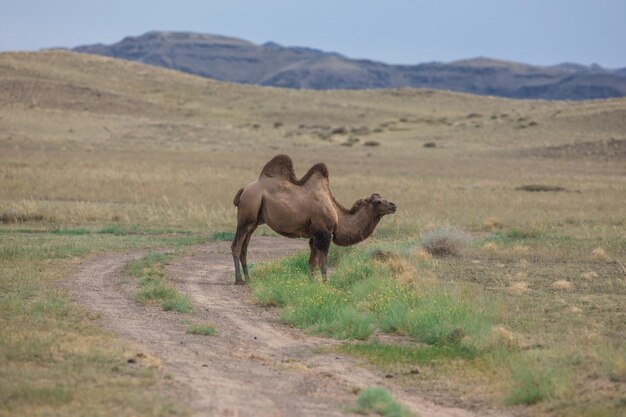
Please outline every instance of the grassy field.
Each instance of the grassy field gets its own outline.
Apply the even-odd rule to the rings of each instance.
[[[3,333],[0,342],[0,416],[30,415],[39,416],[108,415],[112,410],[123,416],[147,415],[152,416],[187,415],[187,411],[176,398],[179,389],[160,365],[160,360],[143,353],[140,347],[117,339],[97,326],[98,316],[74,306],[55,282],[67,274],[86,255],[134,248],[167,247],[179,248],[191,242],[188,236],[162,236],[122,235],[95,233],[60,233],[54,229],[50,231],[38,230],[4,230],[0,235],[0,327]]]
[[[499,338],[508,346],[504,355],[481,349],[467,357],[409,327],[420,320],[382,321],[369,306],[345,304],[343,320],[366,324],[338,335],[328,321],[316,324],[315,331],[338,337],[367,340],[347,343],[343,349],[402,376],[403,383],[471,403],[525,404],[532,415],[620,415],[626,405],[626,271],[626,99],[579,102],[519,101],[427,90],[335,91],[296,91],[221,83],[124,61],[57,51],[0,54],[0,266],[2,270],[2,345],[0,355],[0,397],[5,415],[103,411],[111,404],[125,404],[122,414],[160,415],[179,411],[167,401],[167,380],[149,367],[127,370],[124,353],[132,348],[91,325],[88,314],[69,305],[53,282],[69,271],[78,256],[129,248],[174,247],[193,242],[197,235],[211,236],[233,231],[235,211],[231,200],[238,188],[255,179],[264,163],[278,152],[291,154],[300,175],[314,162],[325,161],[330,169],[332,190],[339,201],[349,206],[355,199],[377,192],[399,204],[399,212],[382,220],[371,245],[346,257],[346,265],[337,264],[336,279],[319,291],[329,291],[350,273],[384,275],[385,283],[450,294],[454,306],[464,293],[467,319],[481,318],[476,330]],[[462,230],[472,238],[460,256],[428,257],[418,251],[420,235],[445,226]],[[78,385],[86,391],[105,385],[108,401],[78,404],[84,396],[68,394]],[[376,339],[379,332],[399,333],[413,341],[395,346]],[[372,261],[366,256],[378,246],[392,253],[394,261]],[[534,184],[564,187],[561,192],[528,192],[516,188]],[[493,309],[478,312],[470,302],[477,293]],[[52,380],[68,381],[66,388],[53,388]],[[402,372],[419,363],[420,374]],[[277,286],[281,290],[300,280],[296,279]],[[286,320],[299,312],[285,309]],[[366,290],[344,286],[341,291]],[[82,340],[78,353],[74,340]]]
[[[340,339],[364,340],[343,344],[338,350],[358,356],[411,384],[439,396],[442,391],[476,404],[529,405],[533,414],[580,415],[615,415],[623,406],[623,388],[626,381],[626,351],[623,344],[624,321],[614,316],[622,314],[626,287],[623,278],[606,279],[584,273],[580,277],[555,275],[543,278],[546,260],[534,260],[536,270],[530,270],[531,244],[545,246],[556,245],[538,236],[504,240],[497,234],[473,240],[460,257],[435,259],[415,241],[375,241],[355,249],[335,250],[330,258],[332,271],[326,284],[308,279],[307,254],[262,266],[254,271],[253,294],[260,303],[278,307],[285,321],[310,332]],[[606,258],[578,262],[592,272],[606,268],[602,275],[611,275],[609,268],[620,267]],[[599,292],[604,293],[602,311],[589,300],[599,297]]]

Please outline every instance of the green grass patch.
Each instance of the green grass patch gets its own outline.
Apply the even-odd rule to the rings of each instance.
[[[89,229],[82,227],[78,227],[80,228],[61,228],[53,229],[48,233],[59,235],[84,235],[90,233]]]
[[[133,233],[134,232],[129,229],[125,228],[121,226],[113,225],[109,225],[111,226],[105,226],[100,228],[96,230],[96,233],[103,234],[109,234],[117,236],[121,236]]]
[[[136,300],[141,303],[159,303],[164,311],[175,311],[183,313],[189,313],[193,311],[193,306],[190,299],[187,295],[181,293],[168,283],[166,278],[165,267],[167,263],[174,254],[168,253],[150,253],[142,258],[131,262],[127,265],[126,270],[128,274],[139,278],[139,285],[140,289],[136,295]]]
[[[512,405],[523,404],[530,405],[547,399],[552,396],[555,390],[557,382],[555,380],[554,371],[549,368],[531,364],[524,362],[517,362],[512,365],[510,377],[511,381],[510,392],[506,399],[506,403]]]
[[[219,231],[212,234],[212,240],[217,241],[233,241],[234,239],[234,232],[226,231]]]
[[[505,231],[497,231],[491,236],[486,240],[498,241],[511,242],[528,240],[541,238],[543,235],[542,231],[538,229],[529,227],[515,228],[515,227]]]
[[[427,345],[419,346],[406,346],[374,342],[372,343],[360,343],[356,344],[346,343],[339,347],[337,351],[365,358],[371,363],[378,365],[409,364],[426,364],[443,359],[455,359],[459,358],[470,359],[475,358],[477,354],[476,350],[463,346],[431,346]]]
[[[281,308],[281,317],[289,323],[314,333],[341,339],[366,339],[375,331],[408,335],[420,342],[438,346],[464,346],[481,350],[492,325],[496,319],[497,303],[488,299],[475,287],[461,283],[427,284],[418,280],[406,282],[397,279],[398,267],[392,263],[408,251],[403,245],[397,245],[397,250],[389,263],[371,260],[372,248],[367,246],[346,250],[334,248],[329,257],[334,270],[326,283],[308,277],[308,253],[301,253],[281,261],[261,266],[256,270],[250,285],[255,298],[260,303]],[[406,260],[404,268],[412,268],[410,261]]]
[[[386,389],[377,387],[372,387],[364,389],[360,392],[356,400],[357,406],[354,411],[360,414],[369,415],[374,414],[389,417],[409,417],[413,415],[404,407],[395,401],[391,395]]]
[[[216,330],[215,329],[212,325],[206,324],[192,324],[187,327],[186,332],[186,333],[191,334],[208,336],[212,336],[216,334]]]

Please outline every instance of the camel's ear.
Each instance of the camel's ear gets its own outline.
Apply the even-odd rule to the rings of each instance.
[[[381,198],[380,194],[376,193],[373,193],[368,199],[368,201],[373,201],[377,199],[380,199]]]

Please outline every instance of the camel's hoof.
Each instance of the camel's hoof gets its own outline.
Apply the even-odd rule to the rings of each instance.
[[[245,285],[245,281],[241,280],[236,280],[235,283],[235,285]]]

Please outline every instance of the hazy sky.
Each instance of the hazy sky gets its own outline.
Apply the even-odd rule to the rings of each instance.
[[[104,1],[74,0],[0,0],[0,50],[34,50],[46,47],[116,42],[129,35],[138,35],[151,30],[178,30],[227,35],[262,43],[271,40],[287,46],[307,46],[340,53],[355,58],[366,58],[392,63],[413,64],[432,61],[447,61],[480,56],[544,65],[566,62],[597,63],[607,67],[626,67],[626,0],[442,0],[438,1],[380,0],[314,0],[222,1],[200,0],[108,0]]]

